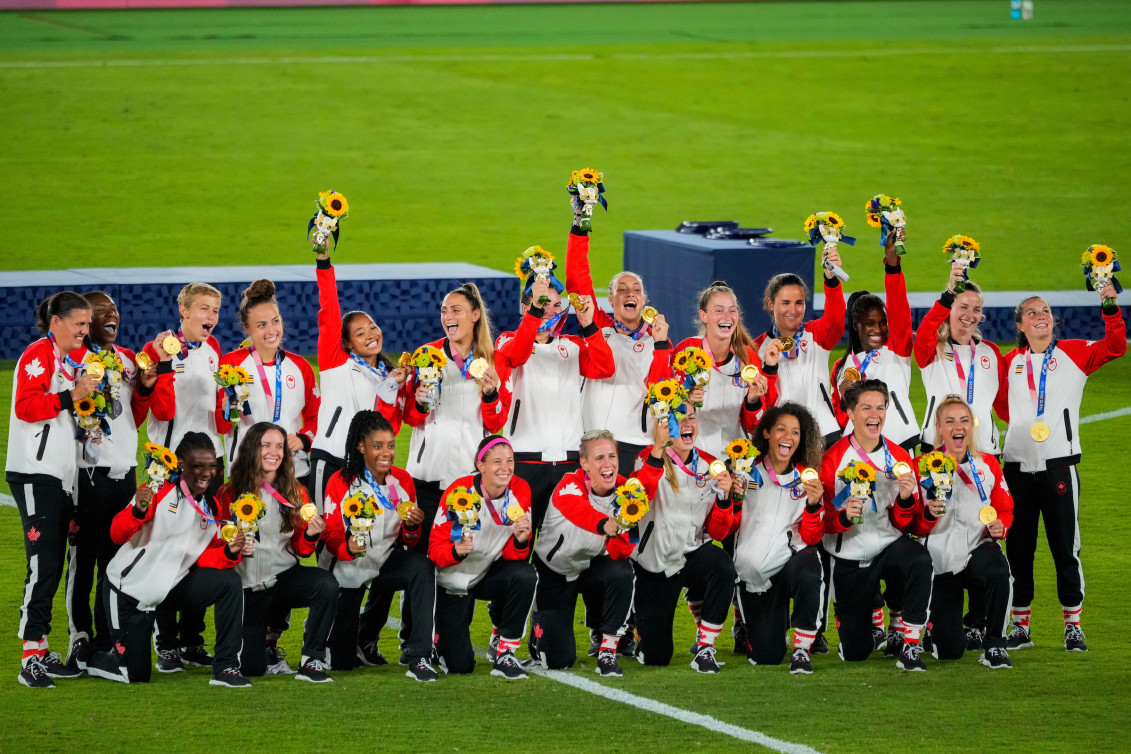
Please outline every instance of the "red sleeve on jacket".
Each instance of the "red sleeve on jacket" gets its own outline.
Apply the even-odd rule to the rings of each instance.
[[[824,281],[825,307],[822,317],[806,324],[806,331],[812,336],[814,341],[826,350],[831,351],[839,342],[844,333],[846,308],[843,290],[839,280],[834,278],[831,282],[826,277]]]
[[[422,412],[418,409],[415,396],[418,385],[414,369],[401,387],[401,393],[403,400],[402,416],[405,423],[412,427],[420,427],[426,420],[429,412]]]
[[[291,540],[292,547],[294,551],[300,558],[304,558],[314,553],[319,540],[319,537],[312,541],[305,537],[308,522],[303,521],[300,517],[294,516],[298,519],[294,524],[294,529],[292,533]],[[301,500],[299,503],[299,507],[309,502],[309,498],[305,489],[300,486],[301,496]]]
[[[911,504],[903,506],[898,495],[889,510],[889,519],[894,527],[902,531],[920,536],[928,534],[937,522],[936,520],[929,520],[925,518],[925,509],[921,502],[918,483],[913,487]],[[891,449],[894,462],[904,461],[911,466],[913,458],[903,449],[893,445]]]
[[[912,316],[908,298],[905,278],[901,268],[897,271],[885,273],[886,310],[889,326],[889,338],[887,344],[889,350],[901,357],[911,356],[913,348],[913,339]]]
[[[740,424],[747,433],[752,433],[767,406],[772,406],[776,400],[776,372],[771,375],[766,375],[759,357],[755,349],[747,348],[748,362],[758,367],[767,380],[767,392],[761,398],[759,406],[753,410],[749,409],[745,397],[740,410]]]
[[[808,501],[802,513],[799,531],[800,535],[805,545],[814,546],[820,542],[825,532],[824,514],[825,512],[823,506],[818,506],[816,512],[809,512]],[[800,466],[798,470],[804,470],[805,466]],[[738,513],[739,520],[742,514]]]
[[[318,268],[316,272],[320,305],[318,317],[318,362],[321,369],[330,369],[341,365],[349,358],[341,343],[341,331],[342,327],[340,306],[336,284],[336,274],[333,266]]]
[[[1110,314],[1104,313],[1105,335],[1103,340],[1091,342],[1080,340],[1065,340],[1057,342],[1058,347],[1088,376],[1108,362],[1125,355],[1127,349],[1126,326],[1122,318],[1121,309]]]
[[[113,517],[111,522],[110,533],[111,540],[118,545],[124,545],[147,523],[152,521],[160,501],[172,490],[177,489],[171,485],[166,484],[154,497],[149,506],[145,511],[143,517],[139,518],[135,515],[136,506],[132,502]]]
[[[734,523],[734,515],[733,506],[728,503],[725,508],[719,506],[717,500],[709,512],[705,525],[705,530],[714,541],[722,541],[732,532]]]
[[[234,557],[226,551],[228,543],[221,538],[217,532],[196,561],[197,566],[219,569],[227,569],[232,568],[242,560],[242,554],[237,553]]]
[[[542,323],[541,318],[527,311],[523,316],[518,329],[513,332],[502,333],[496,340],[495,349],[496,370],[499,370],[500,362],[504,362],[511,370],[526,363],[532,354],[538,330]]]
[[[991,454],[983,453],[981,458],[989,467],[994,477],[995,483],[990,494],[990,504],[995,510],[1005,529],[1002,539],[1008,534],[1014,519],[1014,502],[1003,476],[1001,467],[996,457]]]
[[[654,342],[654,349],[646,384],[650,386],[671,376],[672,371],[671,362],[673,355],[672,345],[670,340]]]
[[[506,424],[511,402],[511,394],[504,386],[502,380],[497,388],[495,398],[491,401],[481,401],[480,412],[484,427],[488,434],[495,434],[500,432]]]
[[[349,552],[344,522],[341,513],[341,504],[349,492],[340,471],[334,473],[328,481],[326,487],[326,492],[323,502],[323,517],[325,525],[321,538],[332,555],[339,560],[348,561],[354,559],[353,555]]]
[[[533,538],[533,532],[525,542],[520,545],[516,543],[514,535],[509,538],[501,553],[501,559],[508,560],[527,561],[529,557]],[[528,516],[531,508],[530,500],[531,491],[526,481],[515,475],[510,482],[510,491],[514,499],[523,509]]]
[[[580,343],[579,363],[581,376],[588,379],[605,379],[613,376],[615,372],[615,362],[613,354],[600,329],[596,329],[592,334],[582,339]]]
[[[558,509],[567,520],[587,533],[604,535],[604,523],[609,517],[592,507],[588,498],[588,493],[580,471],[564,476],[553,491],[550,504]]]
[[[307,436],[312,442],[315,438],[317,433],[317,422],[320,405],[320,395],[313,369],[308,361],[301,356],[287,352],[287,358],[292,360],[297,364],[304,383],[304,402],[302,412],[302,426],[299,433]],[[399,430],[399,426],[394,426],[394,436]]]
[[[419,542],[424,526],[431,525],[427,520],[415,527],[408,527],[403,521],[401,527],[400,540],[408,549],[412,549]],[[394,467],[389,471],[411,501],[416,502],[417,497],[414,483],[411,476],[403,469]]]
[[[819,477],[824,490],[823,497],[825,528],[826,533],[834,534],[847,531],[849,527],[843,525],[840,519],[839,510],[832,504],[836,494],[836,477],[840,461],[844,453],[843,446],[848,444],[845,440],[839,440],[823,456]]]
[[[157,354],[152,342],[146,344],[143,350],[153,361],[158,363],[158,371],[157,380],[150,398],[150,409],[157,421],[168,422],[174,418],[176,411],[175,374],[172,370],[171,361],[162,362]],[[166,372],[162,372],[162,365],[167,365],[170,370]]]
[[[565,287],[568,292],[572,292],[591,297],[595,305],[594,322],[600,328],[613,326],[613,319],[596,305],[596,296],[592,279],[588,255],[589,251],[589,235],[578,235],[571,232],[568,237],[566,259],[566,272]]]
[[[41,339],[25,350],[18,363],[16,371],[16,390],[13,404],[16,418],[25,422],[32,423],[54,419],[62,410],[63,402],[57,393],[49,392],[56,365],[53,349],[49,340]]]
[[[452,523],[445,515],[447,497],[455,487],[462,486],[467,487],[469,483],[468,477],[462,477],[453,482],[444,492],[440,499],[436,518],[433,522],[429,540],[428,556],[440,568],[453,566],[461,562],[455,558],[451,539]]]
[[[933,362],[937,356],[938,336],[938,329],[949,317],[952,309],[940,299],[932,307],[925,316],[915,334],[913,349],[916,362],[921,369]]]
[[[637,462],[638,468],[634,475],[642,484],[649,500],[654,500],[658,492],[658,486],[664,474],[663,458],[657,459],[651,456],[653,446],[649,445],[638,455]]]
[[[993,406],[995,412],[999,418],[1008,423],[1009,419],[1009,402],[1008,398],[1009,368],[1020,349],[1015,349],[1009,352],[1007,356],[1003,357],[995,343],[987,341],[986,343],[996,352],[998,361],[998,375],[999,383],[997,392],[994,399]]]
[[[636,545],[630,542],[628,532],[621,532],[617,536],[606,539],[606,551],[610,558],[614,560],[623,560],[629,558]]]

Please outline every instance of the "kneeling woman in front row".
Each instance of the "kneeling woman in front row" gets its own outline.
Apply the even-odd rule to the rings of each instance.
[[[251,686],[239,669],[243,599],[239,576],[231,569],[246,546],[242,532],[228,544],[218,537],[217,507],[205,494],[217,471],[217,458],[211,438],[203,433],[187,432],[175,450],[182,474],[178,482],[166,482],[155,494],[146,486],[138,491],[132,504],[116,515],[111,524],[111,539],[122,546],[108,566],[105,587],[114,650],[94,653],[88,663],[89,675],[126,683],[148,683],[153,668],[150,647],[157,605],[163,604],[175,610],[203,610],[214,605],[216,640],[211,685],[235,687]]]
[[[346,671],[364,662],[363,650],[358,644],[360,608],[367,586],[373,596],[403,590],[402,619],[405,623],[402,662],[408,666],[407,676],[426,683],[438,679],[431,663],[434,636],[435,570],[430,559],[412,548],[419,540],[425,513],[415,504],[416,492],[411,476],[404,469],[393,467],[396,451],[394,429],[387,418],[377,411],[361,410],[354,415],[347,434],[344,468],[332,475],[327,483],[324,507],[326,519],[325,548],[319,557],[319,565],[333,575],[342,589],[329,645],[332,668]],[[378,515],[368,532],[355,531],[350,514],[358,501],[368,501]],[[417,619],[407,620],[410,611]]]
[[[973,410],[960,395],[944,397],[936,411],[935,438],[944,445],[945,453],[958,463],[952,478],[953,489],[945,511],[924,541],[932,557],[934,576],[929,615],[935,659],[960,659],[966,647],[963,623],[964,590],[974,590],[984,596],[987,624],[979,661],[993,669],[1013,667],[1006,650],[1005,630],[1012,593],[1012,581],[1008,562],[1000,545],[1013,521],[1013,500],[1003,478],[1003,473],[995,455],[978,452]],[[928,500],[937,500],[936,486],[921,475],[923,493]],[[914,462],[917,470],[922,456]]]
[[[744,503],[733,507],[737,532],[734,553],[740,603],[748,639],[748,657],[751,665],[779,665],[786,654],[786,638],[790,624],[790,600],[793,599],[792,624],[794,631],[790,673],[812,673],[809,651],[819,627],[827,587],[817,547],[824,535],[823,488],[817,473],[825,445],[814,417],[799,403],[790,402],[768,409],[753,432],[753,445],[760,453],[751,475],[759,486],[747,493]]]
[[[308,522],[303,520],[302,509],[309,501],[306,491],[296,478],[293,455],[288,446],[287,435],[282,426],[260,421],[247,430],[231,470],[231,476],[218,495],[222,518],[239,520],[255,514],[243,510],[248,496],[262,508],[253,550],[236,567],[244,588],[243,646],[241,662],[245,675],[286,674],[291,670],[276,648],[272,653],[274,664],[268,665],[268,620],[271,615],[285,612],[296,607],[310,607],[309,615],[305,622],[304,644],[296,680],[321,683],[333,680],[325,671],[326,642],[336,613],[339,585],[329,574],[315,567],[303,566],[300,561],[313,553],[325,525],[321,516],[313,515]]]
[[[429,540],[429,555],[438,567],[436,609],[437,649],[442,669],[448,673],[466,674],[474,671],[475,659],[469,632],[476,600],[488,600],[499,613],[498,638],[491,674],[513,680],[527,678],[527,674],[513,654],[523,639],[538,580],[534,567],[528,561],[531,546],[530,489],[524,480],[514,476],[514,452],[507,439],[490,435],[481,441],[475,455],[477,474],[458,478],[448,487],[441,500]],[[472,522],[474,508],[478,511],[477,523]],[[453,519],[462,514],[464,524]]]

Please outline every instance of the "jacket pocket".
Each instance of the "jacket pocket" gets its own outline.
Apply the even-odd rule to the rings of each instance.
[[[843,533],[838,533],[835,548],[835,552],[838,553],[841,551],[842,542],[843,538]]]
[[[901,418],[905,424],[909,424],[908,418],[897,397],[895,393],[891,393],[890,396],[895,407]]]
[[[1070,412],[1068,408],[1063,409],[1064,424],[1067,439],[1070,444],[1073,440]]]
[[[51,428],[51,424],[45,424],[41,433],[40,434],[41,439],[37,453],[36,458],[37,461],[42,461],[47,444],[49,435]]]
[[[560,534],[557,542],[547,555],[546,562],[549,563],[562,546],[564,542],[564,534]]]
[[[821,393],[823,399],[826,405],[829,409],[834,418],[836,417],[836,412],[831,401],[827,392],[824,385],[820,384],[819,386]]]
[[[122,583],[144,555],[147,548],[142,548],[134,559],[121,572],[120,577],[119,588],[121,588]]]
[[[510,430],[509,434],[513,437],[515,430],[519,416],[521,405],[521,399],[516,399],[514,403],[514,410],[511,422]]]
[[[416,462],[420,464],[425,449],[426,443],[426,436],[422,440],[420,449],[417,456]]]
[[[326,437],[330,437],[338,421],[343,409],[343,406],[337,406],[324,436]]]
[[[654,529],[655,521],[653,520],[647,525],[645,532],[641,538],[638,547],[638,553],[642,554]]]
[[[648,405],[646,400],[641,409],[641,432],[647,434],[647,427]]]

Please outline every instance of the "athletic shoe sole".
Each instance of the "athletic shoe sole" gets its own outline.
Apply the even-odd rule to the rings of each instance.
[[[324,679],[319,679],[317,680],[305,674],[301,673],[297,673],[294,680],[315,683],[328,683],[333,681],[332,677],[328,677]]]
[[[694,662],[689,664],[689,667],[701,674],[717,674],[720,672],[718,669],[712,670],[700,670]]]
[[[623,677],[623,671],[619,670],[606,672],[600,668],[596,668],[595,673],[603,677]]]
[[[1020,649],[1029,648],[1036,646],[1032,641],[1030,641],[1011,647],[1007,647],[1008,651],[1012,651]]]
[[[122,683],[128,683],[128,679],[122,676],[121,673],[111,673],[96,667],[89,667],[86,672],[91,676]]]
[[[155,664],[155,669],[162,673],[170,674],[186,672],[184,666],[171,669],[167,669],[163,668],[159,665]]]
[[[789,674],[813,674],[813,670],[811,668],[809,669],[797,668],[799,669],[791,669]]]
[[[903,665],[902,661],[897,661],[896,665],[897,669],[903,670],[909,672],[925,672],[927,668],[920,667],[912,668],[908,668]]]
[[[233,688],[250,688],[253,686],[251,684],[243,685],[237,685],[231,684],[227,682],[216,679],[209,680],[209,686],[215,686]]]
[[[491,676],[500,677],[504,678],[508,680],[520,680],[527,679],[528,675],[524,673],[520,675],[509,677],[503,672],[498,670],[493,669],[490,674]]]
[[[1068,648],[1066,645],[1065,649],[1069,652],[1086,652],[1089,650],[1086,648]]]
[[[53,673],[48,671],[46,675],[53,679],[58,679],[67,680],[76,679],[82,677],[84,671],[79,671],[72,674],[63,674]],[[1077,652],[1081,650],[1073,650]]]
[[[53,682],[50,686],[33,687],[22,675],[18,676],[19,682],[23,685],[30,688],[56,688],[56,686]]]
[[[1000,669],[1012,669],[1012,665],[1000,664],[1002,665],[995,665],[988,661],[984,654],[978,659],[979,663],[984,665],[988,667],[993,670]]]
[[[418,677],[410,671],[406,671],[406,677],[410,678],[419,682],[434,682],[438,680],[438,678],[431,678],[423,679]]]

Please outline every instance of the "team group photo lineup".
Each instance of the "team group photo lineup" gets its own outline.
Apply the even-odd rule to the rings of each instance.
[[[234,302],[205,280],[184,285],[174,301],[145,301],[146,310],[179,312],[179,324],[129,344],[119,338],[138,306],[103,291],[57,291],[37,303],[37,331],[15,365],[5,471],[21,522],[27,564],[19,613],[20,685],[35,689],[69,683],[143,683],[194,667],[211,669],[209,685],[240,688],[267,674],[326,684],[398,662],[408,679],[445,684],[475,672],[513,681],[593,660],[594,674],[614,685],[638,663],[709,675],[750,672],[747,663],[788,674],[831,674],[872,657],[888,658],[892,671],[921,672],[953,660],[971,675],[1005,668],[1025,676],[1025,649],[1040,645],[1087,653],[1080,519],[1081,404],[1089,376],[1127,352],[1116,252],[1081,238],[1082,261],[1102,339],[1066,338],[1047,298],[1026,295],[1012,313],[1016,343],[1006,349],[983,337],[985,293],[978,283],[981,245],[966,234],[946,238],[942,264],[935,240],[917,238],[898,197],[862,191],[859,210],[813,212],[800,226],[816,253],[823,308],[816,317],[810,283],[792,271],[769,275],[760,303],[770,326],[754,332],[736,290],[758,267],[706,286],[693,301],[695,334],[674,343],[673,317],[649,299],[659,273],[645,267],[594,280],[589,237],[599,235],[615,183],[589,166],[572,172],[567,186],[529,192],[533,201],[560,201],[562,238],[516,253],[510,305],[522,313],[515,330],[498,332],[479,286],[469,281],[445,293],[433,323],[413,330],[413,351],[389,351],[380,315],[342,309],[333,254],[350,233],[346,195],[322,191],[306,232],[317,283],[317,354],[288,351],[288,311],[270,278],[255,279]],[[1064,631],[1031,631],[1037,554],[1051,554]],[[937,299],[916,326],[903,273],[911,264],[937,269]],[[882,267],[884,295],[853,288],[852,272]],[[245,341],[218,343],[218,323],[235,320]],[[394,631],[400,655],[385,657],[377,642]],[[299,657],[279,646],[287,631],[302,637]],[[676,645],[682,624],[694,625],[694,643]],[[858,241],[845,234],[846,221],[867,230]],[[53,607],[64,591],[66,616]]]

